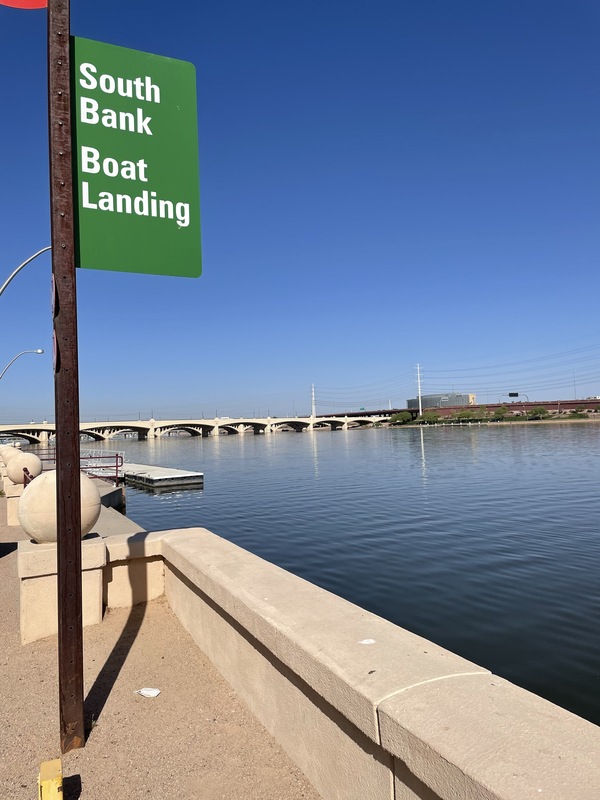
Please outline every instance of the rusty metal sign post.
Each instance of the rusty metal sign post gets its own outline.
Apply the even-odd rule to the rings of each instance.
[[[85,745],[83,666],[79,410],[76,283],[76,266],[195,277],[201,274],[200,213],[199,203],[195,71],[193,64],[111,45],[70,37],[70,0],[48,0],[48,50],[50,177],[57,488],[58,653],[61,751],[66,752]],[[132,95],[122,96],[123,107],[100,119],[97,74],[99,68],[106,70],[101,79],[111,82],[123,67],[138,75],[134,82],[150,109],[129,107]],[[104,178],[116,179],[114,166],[119,165],[123,194],[108,192]],[[129,134],[134,123],[142,137],[136,141],[137,160],[131,162]],[[127,196],[128,183],[140,181],[136,197]],[[100,165],[100,149],[112,148]],[[71,124],[74,105],[79,109]],[[117,118],[122,135],[115,130]]]
[[[74,247],[70,67],[70,0],[48,0],[48,71],[51,221],[55,393],[57,495],[58,653],[60,728],[61,751],[65,753],[85,745],[83,665],[80,475],[79,410],[76,289]]]

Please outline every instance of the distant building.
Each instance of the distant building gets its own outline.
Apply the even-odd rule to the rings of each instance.
[[[423,409],[432,408],[436,408],[452,406],[469,406],[476,405],[476,394],[469,394],[448,393],[444,394],[421,395],[421,405]],[[419,398],[407,399],[407,409],[419,409]]]

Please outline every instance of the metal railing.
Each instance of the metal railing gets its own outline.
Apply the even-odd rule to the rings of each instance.
[[[89,476],[104,479],[118,486],[123,477],[124,452],[119,451],[97,450],[87,450],[80,450],[80,469]],[[45,470],[56,466],[56,448],[38,449],[37,447],[34,451],[43,463]]]

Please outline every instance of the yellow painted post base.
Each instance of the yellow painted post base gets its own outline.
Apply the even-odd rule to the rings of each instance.
[[[38,780],[38,800],[62,800],[62,769],[61,758],[45,762],[41,764]]]

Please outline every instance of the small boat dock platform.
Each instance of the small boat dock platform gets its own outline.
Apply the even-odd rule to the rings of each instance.
[[[122,474],[126,485],[130,485],[152,490],[157,489],[202,488],[204,484],[204,473],[150,465],[135,464],[126,462],[122,467]]]

